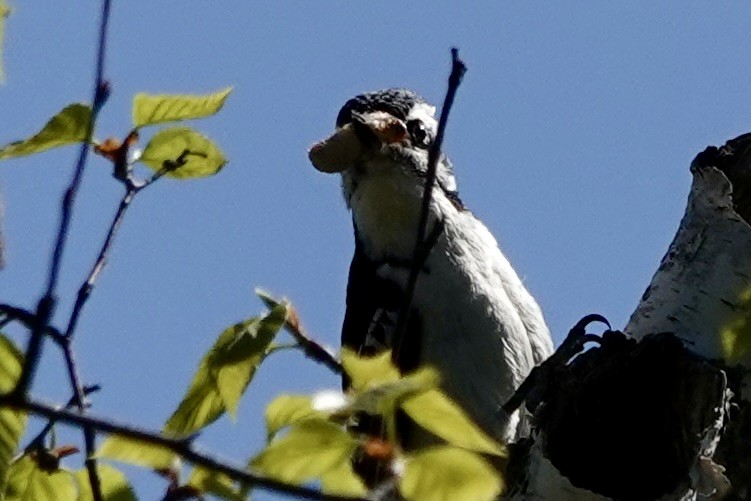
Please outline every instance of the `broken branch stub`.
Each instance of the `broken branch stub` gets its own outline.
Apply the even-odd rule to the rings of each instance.
[[[709,147],[692,162],[693,181],[685,213],[675,237],[625,330],[627,338],[608,333],[602,346],[581,355],[550,378],[542,400],[534,415],[537,434],[517,445],[510,499],[565,500],[642,499],[678,500],[709,499],[741,500],[751,498],[751,404],[751,203],[751,134],[745,134],[719,147]]]

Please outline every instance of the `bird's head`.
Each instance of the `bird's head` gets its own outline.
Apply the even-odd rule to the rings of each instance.
[[[416,93],[405,89],[387,89],[359,95],[347,101],[339,112],[336,122],[336,130],[332,136],[314,145],[308,154],[313,164],[318,170],[329,173],[342,173],[345,198],[348,203],[363,176],[378,174],[407,176],[422,187],[428,168],[428,152],[436,136],[437,124],[435,109]],[[458,200],[456,193],[456,184],[449,159],[441,154],[437,167],[436,188],[444,191],[449,198]]]

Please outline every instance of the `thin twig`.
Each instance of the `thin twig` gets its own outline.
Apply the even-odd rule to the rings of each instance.
[[[466,70],[465,64],[458,58],[458,48],[451,48],[452,67],[448,82],[448,88],[441,111],[436,136],[428,151],[428,163],[421,208],[412,260],[402,306],[400,310],[395,332],[394,353],[394,359],[398,360],[404,340],[417,280],[425,260],[436,240],[439,235],[434,231],[430,231],[434,238],[425,239],[430,212],[430,206],[432,199],[432,191],[436,180],[437,164],[441,154],[441,149],[450,111],[457,91]],[[441,224],[440,220],[437,224]]]
[[[285,322],[285,328],[296,341],[298,345],[302,350],[305,356],[324,365],[337,375],[343,374],[343,368],[340,362],[332,352],[306,334],[299,324],[295,325]]]
[[[139,182],[132,177],[127,167],[127,159],[130,146],[136,136],[134,131],[131,131],[117,152],[114,168],[115,177],[122,182],[125,187],[125,192],[116,211],[98,255],[86,279],[79,289],[73,309],[64,336],[71,339],[74,334],[83,308],[91,294],[98,278],[105,266],[116,235],[124,219],[127,210],[138,193],[152,184],[159,179],[173,167],[166,167],[153,174],[149,179],[143,182]],[[179,165],[184,164],[185,160],[178,160]],[[119,175],[118,171],[124,171],[123,177]]]
[[[189,439],[177,439],[164,436],[157,432],[151,432],[141,428],[90,415],[85,415],[51,405],[35,399],[19,397],[15,394],[0,395],[0,405],[24,411],[79,427],[89,426],[99,432],[114,434],[171,450],[191,463],[222,473],[239,482],[256,488],[260,488],[305,499],[318,499],[336,501],[365,501],[361,498],[346,496],[328,495],[312,488],[292,485],[276,480],[264,477],[254,472],[239,467],[233,466],[194,447]]]
[[[333,353],[323,345],[315,340],[306,333],[301,324],[298,316],[294,308],[288,304],[288,313],[284,325],[285,330],[294,338],[298,346],[302,350],[306,357],[324,365],[337,375],[343,374],[343,368],[341,363]],[[264,291],[257,289],[256,292],[259,297],[270,310],[282,304]]]
[[[22,371],[14,391],[20,394],[26,394],[33,379],[41,352],[45,333],[56,307],[56,290],[63,254],[72,217],[73,207],[85,168],[95,124],[99,111],[109,96],[109,85],[104,78],[104,67],[111,0],[103,0],[99,29],[98,44],[92,103],[92,110],[85,137],[81,144],[78,157],[71,180],[64,194],[61,205],[60,221],[49,268],[45,292],[37,304],[36,317],[27,346]]]
[[[17,321],[23,324],[29,329],[33,329],[36,319],[36,315],[22,308],[13,306],[8,304],[0,304],[0,314],[5,315],[7,321]],[[45,334],[53,339],[56,343],[60,344],[64,343],[64,337],[62,333],[53,326],[47,325],[44,331]]]
[[[46,424],[35,437],[30,440],[28,445],[23,449],[25,454],[26,453],[42,445],[47,435],[53,427],[56,422],[55,418],[50,418]],[[88,395],[101,389],[100,385],[92,385],[90,386],[85,386],[83,389],[84,394]],[[65,405],[65,409],[75,406],[78,399],[78,395],[73,395]]]
[[[49,268],[46,289],[38,304],[33,326],[26,350],[23,367],[14,394],[23,397],[27,392],[33,380],[42,350],[43,342],[56,306],[56,289],[67,237],[72,218],[74,204],[84,173],[94,129],[98,114],[109,95],[109,85],[104,78],[104,68],[111,1],[103,0],[100,20],[91,115],[86,131],[85,138],[80,147],[78,159],[70,182],[66,190],[61,204],[60,221]],[[87,458],[86,465],[94,501],[102,501],[101,483],[98,474],[94,457],[95,447],[95,439],[94,428],[83,426]],[[81,384],[76,380],[73,386],[81,415],[85,412],[84,397]],[[70,344],[66,343],[66,359],[69,364],[73,363],[70,351]],[[74,365],[71,372],[75,374]],[[73,375],[72,382],[77,377]]]
[[[86,280],[81,286],[78,291],[76,299],[64,336],[72,339],[83,308],[93,290],[95,283],[104,267],[110,250],[114,241],[115,236],[124,218],[125,214],[135,195],[139,189],[129,187],[121,200],[108,232],[93,266],[90,271]]]

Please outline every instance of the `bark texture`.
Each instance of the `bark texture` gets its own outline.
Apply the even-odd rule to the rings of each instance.
[[[508,499],[549,500],[632,500],[751,499],[751,486],[751,320],[751,133],[700,153],[691,165],[693,180],[686,211],[674,239],[623,333],[606,331],[600,345],[557,367],[546,369],[544,388],[536,390],[539,402],[532,402],[534,425],[532,437],[516,445],[508,475],[512,484]]]

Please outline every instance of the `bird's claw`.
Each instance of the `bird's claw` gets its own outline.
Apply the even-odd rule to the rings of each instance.
[[[569,361],[581,352],[588,341],[601,344],[602,338],[598,335],[586,333],[586,329],[590,324],[597,322],[605,324],[608,330],[612,330],[610,323],[605,317],[599,314],[588,314],[578,321],[570,331],[564,341],[554,354],[540,365],[535,367],[508,401],[502,406],[502,410],[508,414],[514,411],[526,400],[541,400],[532,396],[540,394],[538,386],[542,385],[542,394],[544,394],[546,385],[546,379],[552,376],[555,371],[567,365]],[[537,407],[538,402],[526,403],[529,409]]]

